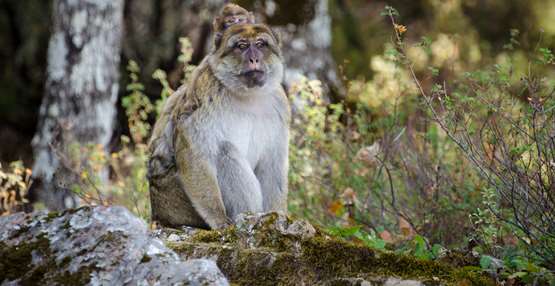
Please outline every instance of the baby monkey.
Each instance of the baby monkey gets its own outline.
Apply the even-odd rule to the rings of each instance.
[[[253,13],[236,4],[228,3],[223,7],[218,16],[216,16],[212,24],[214,33],[214,48],[218,47],[221,42],[222,36],[224,31],[230,27],[237,24],[255,24],[255,18]]]

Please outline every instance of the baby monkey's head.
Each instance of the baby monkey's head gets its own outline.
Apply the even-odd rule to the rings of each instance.
[[[213,28],[215,32],[222,32],[231,26],[237,24],[255,24],[255,19],[253,14],[240,6],[235,4],[229,3],[224,6],[220,12],[219,16],[216,17],[213,22]]]
[[[218,16],[215,17],[212,24],[214,35],[214,46],[216,47],[220,45],[223,34],[228,28],[234,25],[239,24],[255,24],[255,18],[253,14],[239,5],[228,3],[221,10]]]

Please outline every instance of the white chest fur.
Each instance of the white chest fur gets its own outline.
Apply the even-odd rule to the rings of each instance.
[[[270,152],[277,144],[281,144],[286,136],[287,128],[282,118],[287,111],[287,106],[278,99],[279,94],[268,92],[254,96],[236,97],[228,97],[219,102],[218,107],[201,118],[192,116],[188,122],[190,132],[196,133],[197,138],[202,138],[200,142],[212,142],[198,147],[206,154],[210,156],[217,156],[222,142],[230,142],[248,162],[253,170],[265,152]]]

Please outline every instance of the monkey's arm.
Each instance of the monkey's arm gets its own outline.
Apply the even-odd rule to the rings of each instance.
[[[265,157],[260,161],[255,170],[255,174],[260,182],[261,190],[263,198],[263,209],[265,212],[274,211],[286,213],[287,209],[288,179],[287,169],[288,171],[288,142],[287,135],[285,135],[278,147],[271,152],[267,153]]]
[[[191,141],[185,129],[178,123],[176,130],[174,141],[177,171],[183,185],[183,189],[189,198],[195,210],[206,223],[213,229],[224,227],[228,225],[230,221],[226,214],[225,208],[215,173],[215,168],[208,158],[205,157]]]

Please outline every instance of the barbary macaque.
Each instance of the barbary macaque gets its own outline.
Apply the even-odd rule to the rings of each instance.
[[[248,19],[229,25],[224,18],[214,22],[224,24],[220,40],[213,50],[194,71],[189,81],[168,98],[163,111],[155,125],[149,144],[148,174],[152,207],[152,219],[166,226],[189,226],[207,228],[220,228],[229,224],[242,212],[266,212],[271,211],[286,212],[289,126],[290,110],[284,90],[281,84],[284,70],[279,38],[267,25],[255,24]]]

